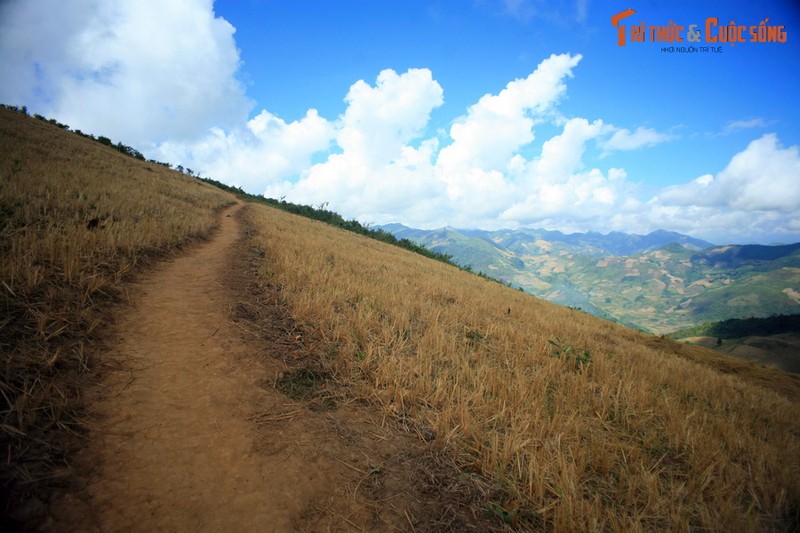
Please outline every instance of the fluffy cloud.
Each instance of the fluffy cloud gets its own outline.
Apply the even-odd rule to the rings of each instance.
[[[450,144],[440,149],[438,138],[421,139],[431,111],[442,103],[442,89],[427,69],[412,69],[402,75],[388,69],[378,74],[374,87],[361,80],[352,86],[346,98],[348,108],[337,123],[336,144],[341,151],[301,173],[300,179],[271,184],[266,191],[269,196],[285,196],[290,200],[315,204],[327,202],[345,215],[371,222],[401,221],[428,226],[440,224],[493,226],[502,223],[541,221],[557,212],[566,217],[566,211],[589,213],[615,204],[624,185],[624,174],[616,173],[613,181],[596,168],[585,172],[581,158],[587,142],[609,131],[601,121],[590,122],[579,117],[565,122],[562,133],[544,143],[541,156],[528,160],[519,151],[534,140],[534,125],[552,117],[554,107],[566,91],[565,81],[582,57],[565,54],[546,58],[528,77],[510,82],[497,94],[486,94],[453,123],[449,132]]]
[[[32,106],[32,96],[41,101],[48,101],[54,98],[58,88],[53,84],[61,73],[69,71],[74,62],[71,41],[77,38],[84,27],[86,18],[83,12],[97,6],[85,2],[82,10],[65,2],[53,4],[42,1],[31,0],[27,2],[19,1],[0,2],[0,81],[0,99],[11,104]]]
[[[519,172],[514,181],[513,199],[500,215],[500,219],[511,225],[555,225],[562,227],[586,223],[603,212],[607,213],[624,196],[623,192],[628,189],[624,171],[612,168],[605,174],[598,168],[586,170],[582,161],[587,143],[605,134],[609,128],[600,119],[591,122],[583,118],[574,118],[566,122],[561,133],[545,141],[539,156],[527,162],[518,161]]]
[[[379,74],[373,86],[362,80],[355,83],[346,94],[346,112],[332,125],[336,129],[334,151],[322,162],[297,171],[298,177],[268,181],[266,195],[317,205],[328,202],[333,209],[365,222],[380,223],[394,221],[429,227],[444,225],[489,227],[535,225],[575,229],[620,229],[615,226],[632,220],[645,204],[633,198],[635,187],[627,182],[625,170],[617,168],[587,168],[583,156],[591,143],[605,150],[632,150],[667,140],[668,136],[647,128],[629,130],[579,117],[564,120],[555,109],[566,92],[566,83],[582,56],[564,54],[548,57],[527,77],[511,81],[498,94],[485,94],[460,117],[454,120],[447,135],[425,139],[424,135],[431,111],[443,103],[443,91],[427,69],[413,69],[401,74],[387,69]],[[544,141],[539,154],[528,156],[539,123],[562,124],[560,133]]]
[[[581,55],[553,55],[541,63],[534,72],[524,79],[512,81],[497,95],[485,95],[474,105],[469,108],[467,115],[457,120],[449,131],[454,143],[442,150],[438,161],[445,171],[455,173],[466,167],[479,168],[485,170],[502,170],[517,149],[534,141],[533,129],[535,118],[548,112],[566,91],[565,77],[571,77],[573,68],[580,62]]]
[[[500,214],[519,192],[519,186],[509,181],[509,175],[526,176],[529,163],[517,152],[534,140],[534,124],[548,114],[566,91],[565,78],[572,76],[572,69],[580,62],[581,56],[554,55],[541,62],[537,69],[526,78],[512,81],[496,95],[486,94],[468,110],[466,115],[456,120],[450,130],[451,144],[441,150],[436,161],[436,179],[445,184],[452,211],[468,213],[477,218],[491,218]]]
[[[734,155],[724,169],[715,174],[705,174],[688,183],[665,188],[647,202],[640,202],[632,197],[627,198],[627,208],[616,211],[612,217],[606,219],[613,230],[646,232],[662,228],[698,236],[717,243],[741,242],[783,242],[795,240],[800,232],[800,189],[796,177],[800,171],[800,158],[798,146],[783,148],[774,134],[767,134],[752,142],[740,152]]]
[[[760,138],[751,142],[745,149],[734,156],[726,167],[715,176],[704,175],[687,184],[666,188],[656,199],[658,204],[668,206],[698,206],[722,208],[743,212],[758,211],[773,211],[785,213],[794,213],[800,206],[800,185],[797,180],[800,175],[800,157],[797,146],[782,148],[775,134],[765,134]]]
[[[0,16],[0,98],[10,103],[26,104],[32,109],[86,131],[99,132],[138,146],[167,139],[189,139],[213,126],[230,127],[244,120],[251,106],[235,76],[240,61],[233,37],[235,30],[226,20],[214,16],[211,0],[91,0],[61,3],[44,0],[25,0],[4,2]]]
[[[266,193],[273,196],[285,196],[289,199],[315,204],[329,202],[335,208],[346,214],[364,219],[385,221],[398,212],[410,210],[420,213],[420,204],[431,204],[424,199],[431,195],[436,196],[436,185],[433,181],[433,156],[439,147],[436,138],[421,141],[416,148],[409,143],[419,138],[428,122],[432,110],[443,103],[443,91],[428,69],[410,69],[402,75],[388,69],[379,73],[374,87],[361,80],[352,85],[345,99],[348,107],[336,124],[336,143],[341,152],[330,154],[326,160],[301,173],[301,179],[294,183],[288,180],[268,186]]]
[[[389,68],[379,73],[374,88],[361,79],[352,85],[345,99],[348,106],[341,120],[337,142],[346,155],[371,168],[386,164],[399,157],[404,146],[419,135],[427,124],[431,111],[443,103],[443,89],[432,77],[431,71],[427,69],[410,69],[401,76]]]
[[[247,191],[260,194],[271,184],[286,179],[306,170],[311,166],[311,158],[315,153],[327,150],[335,137],[335,129],[333,124],[319,115],[316,110],[310,109],[302,119],[288,123],[265,110],[246,123],[246,127],[233,129],[227,132],[219,128],[212,128],[202,140],[189,142],[167,141],[160,144],[155,152],[159,160],[181,162],[207,176],[223,179],[229,184],[240,187]]]

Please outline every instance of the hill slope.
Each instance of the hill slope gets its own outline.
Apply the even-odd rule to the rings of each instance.
[[[631,530],[742,529],[753,518],[766,530],[795,514],[787,507],[763,508],[779,485],[791,491],[794,502],[800,495],[793,479],[800,465],[794,459],[788,464],[777,458],[797,457],[797,436],[797,380],[779,371],[764,369],[702,349],[646,335],[520,293],[445,265],[280,212],[262,209],[250,213],[261,234],[251,242],[265,251],[264,282],[282,287],[295,319],[328,355],[324,361],[340,381],[350,382],[360,396],[428,429],[437,444],[450,452],[465,471],[491,478],[505,486],[508,495],[493,508],[509,519],[566,530],[610,529]],[[792,401],[761,388],[769,382],[790,395]],[[749,474],[750,465],[771,461],[762,474]],[[754,485],[764,475],[775,481]],[[741,498],[751,490],[761,491],[758,496]],[[752,504],[763,506],[754,515],[748,508]],[[772,420],[767,426],[757,422],[760,416]],[[449,229],[435,234],[448,239]],[[691,361],[709,361],[709,367]]]
[[[374,432],[367,423],[362,433],[384,443],[383,425],[392,421],[418,434],[420,443],[439,454],[443,466],[459,468],[458,482],[488,488],[475,515],[489,514],[517,529],[588,530],[791,529],[800,519],[800,421],[798,380],[784,373],[735,360],[709,350],[647,335],[512,290],[449,266],[394,247],[261,205],[247,207],[250,228],[244,245],[258,258],[257,281],[292,318],[284,356],[290,362],[301,348],[316,356],[315,367],[343,389],[343,404],[368,405],[376,411]],[[41,130],[0,114],[2,129],[2,201],[15,213],[2,232],[3,270],[3,306],[15,311],[16,329],[3,328],[4,374],[30,372],[36,379],[4,380],[4,398],[21,383],[36,383],[78,369],[83,361],[68,343],[89,334],[75,318],[106,291],[120,293],[126,269],[105,270],[114,257],[140,257],[148,250],[173,250],[193,235],[180,220],[185,209],[213,227],[214,209],[228,200],[186,176],[160,175],[146,164],[90,144],[68,145],[58,129]],[[18,441],[22,450],[43,419],[26,419],[26,426],[18,425],[23,400],[4,404],[3,445]],[[407,465],[408,457],[387,446],[382,459],[353,467],[360,476],[354,491],[367,484],[378,491],[386,465]],[[39,321],[51,296],[66,287],[62,302],[82,302],[68,309],[67,320]],[[17,396],[42,402],[24,416],[46,413],[58,393],[50,380],[47,388]],[[89,228],[97,201],[106,213],[104,232]],[[15,450],[6,471],[33,464]],[[349,433],[329,416],[319,417],[347,439]],[[92,292],[98,271],[109,277],[101,291]],[[31,356],[27,368],[14,366],[23,356]],[[261,386],[275,388],[281,380],[266,380]],[[66,415],[48,424],[73,423]],[[135,194],[152,188],[161,192],[151,196]],[[122,176],[119,188],[108,187],[115,177]],[[141,241],[128,240],[126,228]],[[139,225],[151,231],[137,234]]]
[[[98,337],[110,324],[109,306],[125,299],[128,281],[156,259],[171,256],[190,243],[207,238],[216,225],[216,211],[234,201],[228,194],[157,164],[148,163],[45,122],[5,108],[0,108],[0,315],[0,444],[6,458],[0,466],[0,526],[13,514],[18,518],[25,504],[38,503],[39,509],[71,481],[71,462],[75,450],[85,445],[85,388],[102,366]],[[23,514],[28,521],[37,517]]]
[[[733,319],[714,323],[708,323],[695,327],[673,332],[670,337],[686,342],[712,348],[718,351],[778,368],[788,372],[800,374],[800,315],[780,315],[766,318]]]
[[[65,131],[66,127],[0,108],[0,320],[0,442],[5,458],[0,467],[0,526],[4,530],[256,530],[268,524],[279,529],[403,529],[411,522],[419,529],[437,530],[440,523],[466,530],[494,531],[503,527],[470,506],[480,486],[458,482],[453,468],[437,463],[434,453],[412,433],[412,426],[386,423],[386,417],[354,403],[307,368],[292,370],[290,366],[315,357],[312,346],[304,345],[273,293],[254,288],[253,251],[243,245],[233,217],[217,212],[235,198],[196,179],[137,157],[135,152]]]

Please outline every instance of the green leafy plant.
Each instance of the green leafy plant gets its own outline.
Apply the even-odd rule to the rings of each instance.
[[[576,350],[564,340],[557,338],[554,340],[548,340],[549,344],[554,347],[553,354],[556,357],[561,358],[573,363],[576,367],[580,368],[591,363],[591,352],[587,349],[581,350],[583,351]]]

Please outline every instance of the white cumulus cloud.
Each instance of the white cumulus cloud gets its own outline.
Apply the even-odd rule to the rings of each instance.
[[[244,120],[252,105],[235,75],[241,61],[234,40],[234,26],[214,15],[212,0],[88,0],[73,2],[54,2],[46,0],[8,0],[0,9],[0,100],[23,105],[85,131],[98,133],[140,146],[166,139],[190,139],[214,126],[230,127]]]
[[[769,133],[753,141],[742,151],[733,156],[727,167],[714,176],[704,175],[687,184],[667,188],[658,195],[658,202],[663,205],[685,206],[690,205],[718,207],[741,211],[776,211],[786,213],[793,213],[800,209],[800,156],[797,145],[787,148],[781,146],[776,135]]]
[[[430,69],[409,69],[405,74],[397,74],[393,69],[386,69],[379,73],[374,88],[362,79],[352,85],[345,99],[348,105],[342,119],[336,141],[347,157],[356,158],[364,164],[371,167],[389,163],[400,155],[404,145],[419,135],[428,122],[431,111],[443,103],[443,89],[433,78]]]
[[[533,126],[536,118],[551,109],[566,92],[564,78],[572,76],[572,69],[581,61],[581,55],[554,55],[542,61],[535,71],[526,78],[512,81],[496,95],[487,94],[467,110],[467,115],[457,120],[449,130],[453,143],[442,150],[439,156],[439,164],[446,170],[456,172],[465,166],[491,170],[500,170],[518,149],[534,140]]]
[[[348,108],[335,124],[337,153],[330,154],[325,161],[314,165],[306,171],[300,172],[300,179],[296,181],[287,180],[269,186],[266,191],[270,196],[285,196],[290,200],[316,204],[330,202],[331,206],[350,216],[356,216],[362,219],[386,221],[397,213],[405,210],[420,211],[420,204],[427,204],[425,197],[437,194],[433,177],[432,157],[439,147],[436,139],[420,139],[432,110],[443,103],[443,91],[428,69],[410,69],[401,75],[388,68],[378,74],[374,87],[361,79],[352,85],[345,99]],[[419,140],[416,147],[411,145],[414,140]]]
[[[752,141],[740,152],[734,155],[724,169],[714,174],[705,174],[685,184],[665,188],[638,210],[622,219],[623,226],[637,225],[653,229],[664,228],[700,236],[717,243],[738,242],[782,242],[796,240],[800,226],[800,182],[796,179],[800,172],[800,146],[783,147],[775,134],[770,133]]]
[[[264,109],[244,126],[227,131],[213,127],[203,139],[189,142],[167,141],[160,144],[156,151],[159,160],[181,162],[207,176],[216,178],[255,194],[261,194],[272,184],[291,177],[310,168],[312,155],[326,151],[333,141],[336,133],[334,125],[319,115],[315,109],[310,109],[303,118],[288,123]]]

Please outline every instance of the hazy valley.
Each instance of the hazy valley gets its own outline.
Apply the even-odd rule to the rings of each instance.
[[[566,234],[556,231],[526,229],[489,231],[452,229],[420,230],[394,224],[379,227],[401,238],[407,238],[438,252],[451,255],[455,262],[556,303],[581,309],[594,315],[658,334],[701,323],[736,318],[760,317],[800,312],[800,244],[777,246],[745,245],[719,246],[674,232],[658,231],[645,235],[609,233]]]

